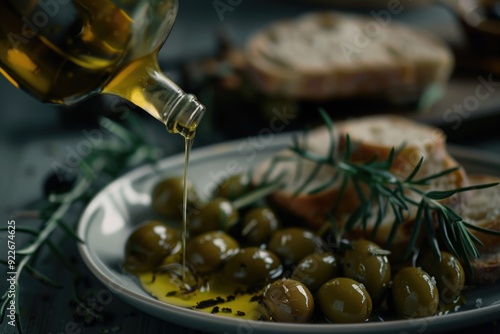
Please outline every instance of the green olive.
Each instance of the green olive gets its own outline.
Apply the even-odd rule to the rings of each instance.
[[[457,258],[448,252],[441,252],[441,263],[431,251],[426,251],[420,257],[418,263],[422,269],[435,278],[437,287],[440,294],[440,299],[445,303],[453,303],[460,295],[464,287],[465,279],[465,275],[463,267]]]
[[[340,266],[337,258],[334,254],[322,252],[324,253],[313,253],[300,260],[299,262],[292,272],[291,278],[299,281],[305,284],[311,292],[317,291],[324,283],[340,274]]]
[[[311,253],[324,251],[325,247],[324,243],[320,237],[311,231],[303,228],[295,227],[288,227],[290,228],[281,229],[275,232],[272,236],[268,244],[268,249],[280,257],[284,265],[288,266],[292,264],[295,264]]]
[[[401,316],[405,318],[414,318],[432,316],[436,314],[439,302],[439,293],[434,279],[426,272],[419,268],[413,267],[407,267],[400,270],[394,277],[392,289],[392,299],[397,312]]]
[[[239,248],[238,242],[223,231],[213,231],[200,234],[189,240],[186,245],[186,261],[193,266],[197,273],[206,273],[214,271],[223,265],[227,258],[236,253]]]
[[[152,206],[154,211],[169,219],[182,220],[183,207],[184,185],[183,177],[175,176],[166,178],[157,183],[154,188],[152,194]],[[190,209],[195,208],[198,201],[198,196],[192,183],[188,181],[187,188],[187,201],[188,211],[192,211]]]
[[[249,179],[246,174],[237,174],[226,177],[222,182],[220,182],[214,192],[214,196],[219,197],[223,197],[228,199],[233,200],[239,197],[250,190],[251,186]]]
[[[344,275],[361,283],[365,286],[371,297],[374,304],[379,304],[385,296],[391,280],[391,268],[387,256],[388,253],[382,249],[375,243],[367,240],[355,240],[351,242],[352,249],[346,251],[342,259]]]
[[[256,207],[251,209],[243,216],[241,233],[244,239],[251,245],[260,245],[268,241],[272,234],[281,227],[281,223],[274,211],[268,207]]]
[[[249,247],[241,249],[234,255],[229,258],[224,265],[223,270],[223,275],[234,283],[245,285],[252,285],[261,284],[271,279],[276,278],[282,273],[282,268],[280,260],[276,255],[269,251],[261,249],[257,247]]]
[[[191,237],[201,233],[217,230],[227,231],[238,221],[239,215],[237,210],[228,199],[220,197],[219,198],[215,198],[210,201],[198,211],[194,211],[189,215],[187,227]]]
[[[267,287],[263,295],[263,312],[265,317],[272,321],[294,323],[304,323],[310,320],[314,312],[314,299],[311,293],[302,282],[286,278],[274,282]]]
[[[125,269],[131,272],[142,272],[149,271],[161,264],[165,257],[169,255],[179,243],[179,239],[177,231],[160,221],[145,221],[136,227],[127,239],[125,247]]]
[[[372,310],[372,300],[364,285],[352,279],[344,277],[338,277],[330,280],[323,284],[318,291],[317,296],[318,304],[322,312],[326,319],[333,323],[353,323],[364,322],[370,317]]]

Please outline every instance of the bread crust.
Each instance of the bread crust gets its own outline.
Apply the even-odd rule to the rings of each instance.
[[[468,282],[472,284],[491,284],[496,283],[500,281],[500,253],[498,252],[493,253],[483,252],[480,258],[472,262],[472,266],[474,272],[472,276],[468,278]]]
[[[500,231],[500,184],[494,187],[470,191],[470,199],[464,207],[461,212],[462,217],[468,222],[479,227]],[[475,235],[484,245],[476,245],[480,255],[478,259],[472,260],[472,266],[474,271],[473,276],[469,278],[469,282],[478,284],[493,283],[500,281],[500,236],[484,233],[470,228],[471,233]],[[471,185],[476,185],[500,182],[500,177],[490,175],[478,174],[469,175],[469,181]]]
[[[483,189],[473,190],[469,192],[469,200],[460,212],[465,220],[474,225],[485,228],[500,231],[500,185]],[[486,252],[495,252],[500,251],[500,237],[490,234],[483,233],[472,229],[471,231],[484,245],[477,248]],[[500,177],[490,175],[478,174],[470,174],[468,177],[470,185],[476,185],[494,183],[500,182]]]

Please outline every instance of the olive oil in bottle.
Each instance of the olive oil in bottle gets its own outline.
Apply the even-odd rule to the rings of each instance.
[[[43,102],[62,104],[72,104],[98,93],[115,94],[131,101],[165,124],[170,132],[191,136],[202,117],[205,109],[192,95],[185,93],[160,70],[157,60],[157,54],[171,30],[179,7],[176,0],[0,0],[0,72],[15,86],[26,91]]]

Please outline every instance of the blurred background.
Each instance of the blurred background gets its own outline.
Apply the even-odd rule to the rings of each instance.
[[[207,115],[200,126],[195,142],[195,148],[227,140],[254,135],[268,122],[270,109],[292,110],[300,116],[285,131],[301,129],[306,121],[315,122],[311,110],[317,109],[318,104],[273,97],[263,97],[252,91],[236,71],[229,55],[242,50],[249,39],[257,32],[278,20],[291,19],[308,12],[336,10],[364,14],[385,9],[390,1],[278,0],[274,1],[252,0],[231,1],[181,0],[179,12],[172,32],[159,54],[160,65],[170,78],[187,92],[196,94],[207,107]],[[85,132],[97,128],[97,118],[103,115],[119,121],[126,112],[134,112],[144,123],[144,135],[152,143],[162,148],[164,157],[184,151],[182,137],[167,134],[162,124],[137,108],[130,109],[130,105],[116,97],[99,95],[71,107],[43,104],[10,84],[4,77],[0,75],[0,219],[5,220],[14,211],[23,209],[44,195],[43,184],[53,171],[54,162],[60,162],[85,138]],[[446,118],[447,112],[457,103],[463,103],[465,98],[474,94],[481,77],[494,83],[500,71],[500,53],[485,51],[472,44],[459,14],[441,2],[400,0],[400,4],[404,9],[392,19],[427,31],[446,42],[453,51],[456,63],[446,90],[426,110],[420,110],[415,103],[394,106],[370,101],[325,101],[325,106],[335,120],[378,112],[402,114],[425,123],[436,125],[445,130],[450,143],[467,146],[489,154],[500,154],[500,87],[493,85],[490,96],[482,101],[470,112],[457,119]],[[485,41],[474,37],[471,41],[496,46],[500,44],[493,33],[493,39]],[[491,20],[496,21],[500,12],[492,11]]]
[[[232,5],[223,0],[217,1],[190,0],[181,2],[178,16],[171,34],[159,54],[160,67],[187,92],[195,93],[208,108],[207,116],[198,132],[195,147],[243,136],[255,135],[266,121],[266,109],[311,109],[317,106],[271,98],[257,101],[241,99],[244,88],[227,67],[226,50],[241,50],[252,35],[278,20],[295,18],[300,14],[321,10],[338,10],[367,14],[371,11],[380,11],[387,7],[387,1],[269,1],[232,1]],[[15,88],[2,76],[0,80],[0,187],[1,191],[0,210],[2,216],[41,196],[43,178],[50,172],[52,161],[60,161],[67,153],[66,146],[73,147],[83,138],[82,130],[93,128],[98,115],[117,116],[117,110],[126,110],[128,105],[117,97],[105,96],[96,96],[74,106],[68,107],[42,104],[29,95]],[[414,106],[394,106],[378,105],[376,111],[405,113],[410,116],[445,128],[451,142],[470,144],[482,142],[483,147],[500,152],[496,147],[487,141],[496,131],[488,131],[488,127],[497,126],[491,119],[496,117],[500,104],[499,94],[495,92],[486,100],[467,118],[463,118],[459,131],[450,130],[452,123],[444,121],[443,113],[453,105],[455,99],[460,99],[474,92],[480,73],[493,73],[498,67],[494,59],[480,60],[468,57],[469,52],[464,52],[467,43],[458,15],[440,2],[401,0],[403,10],[392,18],[428,31],[442,39],[452,47],[457,56],[457,65],[444,96],[429,110],[423,113],[416,112]],[[153,119],[145,113],[136,109],[137,116],[144,120],[148,130],[145,135],[165,150],[165,156],[182,151],[182,139],[164,133],[163,125]],[[372,104],[350,102],[328,105],[329,110],[335,109],[333,118],[351,117],[375,110]],[[287,130],[297,129],[293,124]]]

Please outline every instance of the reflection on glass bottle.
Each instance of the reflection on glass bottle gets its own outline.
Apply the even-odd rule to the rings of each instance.
[[[177,14],[178,4],[176,0],[0,0],[0,71],[10,82],[44,102],[64,104],[73,104],[93,94],[110,93],[126,98],[166,124],[169,131],[187,136],[192,135],[206,109],[192,95],[186,94],[162,73],[157,62],[157,54],[170,32]]]

